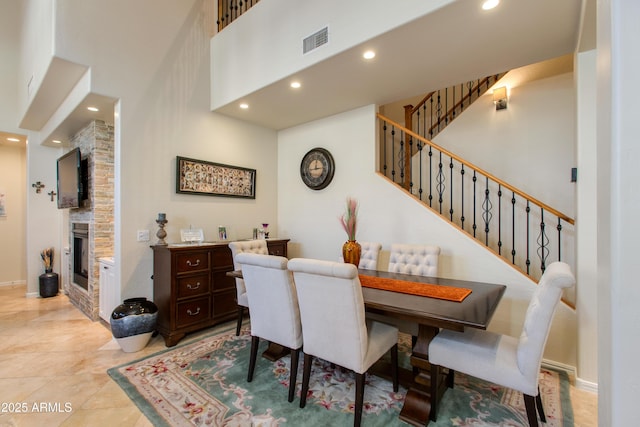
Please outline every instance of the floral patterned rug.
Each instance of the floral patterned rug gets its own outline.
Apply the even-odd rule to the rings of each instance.
[[[299,364],[297,396],[291,404],[287,400],[290,359],[287,355],[275,363],[258,356],[252,383],[246,381],[249,360],[250,336],[247,327],[238,338],[232,325],[227,325],[203,339],[166,350],[131,363],[109,369],[108,373],[123,389],[155,426],[305,426],[348,426],[353,424],[354,375],[315,358],[310,383],[310,392],[305,409],[299,408],[302,368],[302,356]],[[522,394],[461,374],[456,374],[455,386],[445,393],[437,422],[429,426],[496,426],[505,427],[528,426]],[[365,390],[362,426],[400,426],[406,424],[398,419],[406,390],[402,388],[394,394],[390,381],[368,374]],[[569,399],[568,378],[566,373],[542,369],[540,380],[540,387],[549,427],[573,426],[573,416]],[[402,364],[408,367],[408,352],[410,348],[410,337],[404,335],[400,343]],[[262,343],[261,353],[266,347],[266,343]]]

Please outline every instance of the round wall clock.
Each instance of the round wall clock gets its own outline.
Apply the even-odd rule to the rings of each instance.
[[[302,181],[310,188],[314,190],[319,190],[327,187],[333,178],[335,170],[335,165],[334,160],[330,152],[323,148],[316,147],[307,152],[302,159],[300,167],[300,173]]]

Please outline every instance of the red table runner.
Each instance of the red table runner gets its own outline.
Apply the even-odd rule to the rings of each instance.
[[[363,275],[358,275],[362,286],[372,288],[403,293],[420,296],[440,299],[457,302],[462,302],[472,292],[470,289],[455,287],[416,282],[412,282],[401,280]]]

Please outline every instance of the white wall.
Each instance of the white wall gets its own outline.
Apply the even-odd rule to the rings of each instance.
[[[18,116],[16,107],[18,102],[18,72],[20,60],[19,50],[15,48],[20,42],[21,12],[21,2],[17,2],[13,0],[0,0],[0,9],[2,12],[0,15],[0,77],[0,92],[3,102],[0,103],[0,131],[12,132],[14,133],[18,131]]]
[[[387,263],[390,245],[395,242],[433,244],[441,247],[439,274],[445,277],[507,284],[508,289],[491,324],[491,330],[518,336],[521,330],[524,313],[535,285],[521,274],[484,249],[481,245],[468,238],[414,199],[401,193],[394,184],[388,183],[375,172],[376,135],[375,106],[367,106],[351,111],[278,132],[278,222],[281,234],[291,238],[290,255],[331,260],[338,260],[346,236],[337,219],[343,213],[346,196],[355,197],[360,202],[358,240],[382,242]],[[545,356],[551,360],[575,367],[576,352],[576,324],[574,311],[563,305],[558,311]],[[318,191],[310,190],[302,183],[299,173],[300,162],[306,151],[317,146],[324,147],[333,154],[336,164],[334,180],[326,189]],[[387,268],[384,259],[379,268]]]
[[[598,164],[596,130],[596,113],[597,109],[596,90],[596,51],[590,51],[576,55],[577,133],[577,164],[579,168],[576,192],[576,210],[580,216],[576,227],[577,241],[581,243],[576,249],[577,281],[578,283],[576,305],[579,326],[578,335],[578,363],[577,368],[578,378],[586,388],[593,388],[598,382],[598,313],[596,309],[598,301],[598,269],[598,235],[593,231],[598,229],[597,200],[598,189],[597,176]]]
[[[149,246],[157,241],[155,220],[159,212],[167,213],[167,242],[180,240],[179,228],[202,227],[208,240],[216,238],[218,224],[227,225],[230,238],[250,237],[253,227],[262,222],[272,223],[272,233],[277,235],[277,165],[275,132],[237,121],[209,112],[209,29],[212,17],[205,14],[204,0],[174,2],[169,0],[113,1],[107,6],[99,0],[57,0],[56,55],[74,63],[91,67],[91,91],[118,99],[115,123],[115,249],[116,275],[122,298],[141,296],[152,298],[152,252]],[[257,169],[256,200],[175,194],[175,159],[180,156]],[[137,242],[137,230],[150,230],[151,242]],[[29,221],[29,235],[38,233],[36,221]],[[38,135],[33,135],[33,145],[39,145]],[[55,157],[50,164],[55,167]]]
[[[270,0],[255,5],[238,20],[211,39],[212,65],[211,108],[213,110],[269,84],[277,81],[296,71],[301,70],[403,24],[425,15],[453,1],[451,0],[404,0],[401,8],[392,8],[387,0],[354,0],[346,2],[339,0],[325,0],[321,2],[280,0]],[[302,55],[302,40],[327,26],[329,30],[329,42],[311,53]],[[278,23],[277,30],[272,27],[273,21]]]
[[[640,374],[637,368],[637,357],[640,352],[640,342],[637,338],[640,322],[638,307],[640,300],[640,289],[637,278],[637,260],[640,225],[637,218],[640,211],[640,195],[636,186],[640,178],[638,136],[640,132],[640,106],[637,101],[640,91],[636,83],[640,68],[640,27],[637,19],[640,14],[640,3],[623,0],[598,0],[597,57],[597,74],[598,220],[598,317],[599,339],[599,425],[617,427],[637,424],[636,397],[640,388]]]
[[[26,149],[24,143],[18,143],[3,141],[0,145],[0,192],[3,196],[5,216],[0,216],[0,236],[2,236],[2,245],[0,245],[0,284],[22,283],[26,281],[27,274],[26,269],[25,219],[26,205]]]
[[[470,161],[477,166],[506,181],[565,214],[575,218],[575,184],[570,182],[570,171],[576,164],[575,92],[572,72],[553,77],[535,81],[511,88],[507,110],[496,111],[490,92],[481,97],[434,139],[435,143]]]
[[[22,55],[20,66],[20,75],[15,83],[19,89],[18,110],[20,114],[22,118],[28,106],[34,98],[38,89],[43,82],[54,51],[54,12],[56,1],[46,0],[30,0],[22,2],[24,20],[22,29],[21,48]],[[27,88],[30,81],[29,89]]]
[[[61,211],[57,209],[56,199],[52,202],[50,197],[47,193],[56,189],[56,160],[61,154],[60,150],[46,147],[32,143],[32,139],[37,139],[36,135],[30,133],[27,148],[26,217],[27,228],[26,254],[27,268],[27,295],[32,296],[37,296],[39,292],[39,275],[45,272],[40,253],[44,248],[54,247],[54,272],[60,273],[60,263],[62,252],[59,245],[61,237]],[[38,181],[46,186],[38,193],[31,186]]]

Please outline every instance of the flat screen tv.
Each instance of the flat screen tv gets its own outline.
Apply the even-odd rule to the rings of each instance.
[[[75,148],[57,159],[57,203],[59,209],[72,208],[77,208],[82,206],[82,202],[87,198],[87,161],[82,159],[80,149]]]

